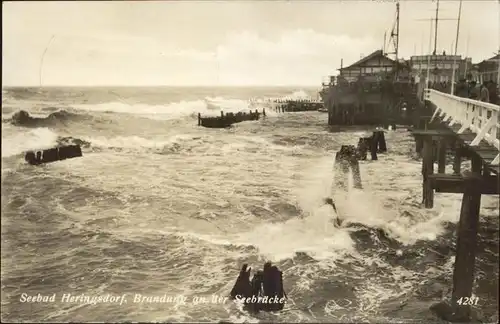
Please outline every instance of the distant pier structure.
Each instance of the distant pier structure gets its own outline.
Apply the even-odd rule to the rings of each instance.
[[[230,112],[225,114],[222,110],[220,116],[216,116],[202,117],[201,113],[198,113],[198,126],[202,126],[208,128],[224,128],[229,127],[233,124],[245,121],[252,121],[259,120],[261,116],[266,117],[266,112],[264,108],[261,114],[256,108],[255,112],[250,110],[248,113],[242,112],[234,113]]]
[[[323,102],[320,100],[314,100],[310,98],[289,98],[283,97],[281,98],[271,98],[264,100],[257,101],[256,99],[250,100],[249,105],[251,107],[262,106],[266,107],[270,110],[280,113],[289,112],[294,112],[315,111],[326,112]]]
[[[421,110],[422,114],[416,122],[412,133],[416,141],[416,151],[422,156],[422,176],[423,180],[422,203],[425,208],[434,208],[434,192],[457,193],[463,194],[457,232],[456,255],[453,276],[453,289],[450,303],[441,302],[432,307],[438,315],[448,321],[457,322],[473,322],[474,315],[470,308],[478,304],[474,300],[473,289],[475,262],[481,198],[482,195],[499,195],[500,147],[499,143],[500,129],[500,106],[457,96],[426,88],[424,92],[425,105]],[[446,156],[453,153],[453,174],[446,174]],[[471,160],[471,170],[463,171],[461,162],[466,159]],[[437,162],[437,171],[433,168]]]
[[[321,101],[317,101],[308,99],[278,99],[273,101],[273,106],[277,112],[292,112],[315,111],[323,111],[324,107],[323,103]]]

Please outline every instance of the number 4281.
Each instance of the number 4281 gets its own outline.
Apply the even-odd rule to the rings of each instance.
[[[457,302],[458,305],[465,305],[463,306],[470,305],[477,305],[479,300],[479,297],[462,297],[458,299]]]

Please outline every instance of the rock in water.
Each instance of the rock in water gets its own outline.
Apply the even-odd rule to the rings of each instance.
[[[240,272],[232,289],[230,295],[232,299],[238,298],[239,299],[249,297],[251,296],[251,291],[250,276],[251,268],[248,268],[248,264],[244,264],[241,269]]]
[[[246,308],[251,312],[268,311],[278,311],[283,309],[287,298],[283,285],[282,273],[276,266],[272,266],[271,262],[267,262],[264,266],[264,271],[260,270],[256,272],[251,281],[250,280],[250,267],[247,271],[247,264],[244,264],[233,288],[231,292],[231,297],[234,299],[243,300]]]
[[[23,110],[20,110],[12,115],[12,124],[15,125],[24,125],[28,123],[32,120],[32,118],[29,114],[29,113]]]

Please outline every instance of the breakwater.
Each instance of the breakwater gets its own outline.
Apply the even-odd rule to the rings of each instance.
[[[198,113],[198,126],[201,126],[209,128],[224,128],[229,127],[233,124],[245,121],[250,121],[259,120],[262,113],[263,118],[267,115],[264,108],[261,113],[256,109],[254,112],[251,111],[247,113],[243,112],[233,113],[226,113],[225,115],[222,110],[220,116],[201,117],[201,113]]]
[[[275,111],[280,112],[292,112],[313,111],[321,111],[324,107],[323,103],[319,101],[305,100],[275,100],[274,105]]]

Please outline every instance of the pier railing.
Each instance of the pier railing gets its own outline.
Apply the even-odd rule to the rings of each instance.
[[[449,126],[460,123],[461,127],[458,132],[460,134],[468,129],[477,135],[469,145],[472,146],[478,146],[482,139],[496,148],[500,153],[500,145],[499,141],[500,129],[500,106],[476,100],[460,97],[430,89],[425,89],[425,100],[428,100],[435,104],[437,108],[434,113],[433,118],[439,114]],[[497,154],[491,164],[498,165],[500,161],[500,154]]]

